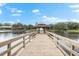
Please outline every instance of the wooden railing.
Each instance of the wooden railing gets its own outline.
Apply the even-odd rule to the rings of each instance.
[[[6,48],[3,48],[7,50],[4,51],[1,51],[0,54],[0,56],[4,55],[11,56],[16,55],[23,47],[24,49],[26,45],[29,41],[30,43],[30,41],[36,34],[36,33],[34,32],[30,33],[24,34],[18,37],[8,40],[9,41],[0,42],[0,48],[5,47],[6,45],[7,49]],[[13,49],[17,50],[14,52],[14,50],[12,54],[12,51]],[[17,47],[19,49],[14,49]],[[20,40],[21,40],[21,41],[20,42]],[[17,42],[17,43],[16,44],[16,42]],[[21,47],[18,47],[19,46]]]
[[[58,48],[60,49],[65,56],[69,56],[67,55],[72,56],[79,56],[79,42],[76,41],[62,36],[58,35],[54,33],[49,32],[47,33],[48,35],[49,36],[54,40],[57,47]],[[78,51],[75,50],[78,49]]]

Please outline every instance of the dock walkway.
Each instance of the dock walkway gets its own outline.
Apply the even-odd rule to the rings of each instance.
[[[26,45],[26,47],[21,50],[17,55],[20,56],[63,56],[63,54],[56,46],[54,42],[54,40],[53,40],[46,34],[38,34],[34,37],[36,38],[31,39],[31,42]]]

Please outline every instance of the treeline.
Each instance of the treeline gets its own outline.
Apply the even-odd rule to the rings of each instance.
[[[52,30],[79,30],[79,23],[75,22],[60,22],[55,24],[51,24],[47,25],[50,27],[47,29]],[[13,24],[7,23],[1,24],[0,22],[0,26],[12,26],[12,28],[10,29],[15,30],[24,30],[24,31],[28,30],[33,29],[34,26],[30,24],[28,25],[20,23]]]
[[[20,23],[13,24],[7,23],[1,24],[0,22],[0,26],[12,26],[12,29],[20,29],[18,28],[28,30],[33,28],[33,25],[30,24],[28,25]]]
[[[13,33],[25,33],[28,29],[30,31],[33,27],[33,25],[24,25],[20,23],[16,23],[18,24],[13,24],[12,27]]]
[[[8,30],[12,30],[13,33],[24,33],[28,30],[29,32],[31,28],[32,29],[34,26],[30,24],[28,25],[20,23],[13,24],[7,23],[1,24],[0,22],[0,26],[11,26],[11,28],[5,28],[7,27],[1,28],[0,27],[1,31],[3,29]]]
[[[59,22],[61,23],[51,24],[49,25],[49,27],[50,25],[49,30],[79,30],[79,23],[75,22]]]

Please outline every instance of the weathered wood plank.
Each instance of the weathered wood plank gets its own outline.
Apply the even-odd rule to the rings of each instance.
[[[27,46],[28,47],[26,47],[20,51],[21,52],[17,55],[22,56],[41,56],[39,55],[44,56],[63,56],[63,54],[56,46],[54,42],[55,41],[51,41],[53,40],[46,34],[38,34],[34,37],[36,38],[33,38]]]

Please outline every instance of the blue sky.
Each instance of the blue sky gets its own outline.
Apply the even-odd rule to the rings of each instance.
[[[36,22],[41,23],[46,23],[47,24],[61,22],[79,22],[79,4],[75,3],[77,4],[62,3],[10,3],[8,4],[0,3],[0,23],[7,23],[5,22],[10,23],[18,23],[19,22],[25,24],[35,24]]]

